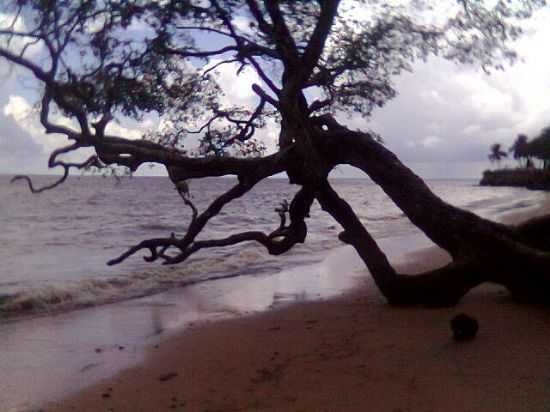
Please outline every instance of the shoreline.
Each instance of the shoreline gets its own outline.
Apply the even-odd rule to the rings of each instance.
[[[351,247],[343,246],[329,252],[322,262],[288,269],[272,275],[246,276],[201,283],[141,298],[57,314],[47,317],[41,316],[0,324],[0,369],[4,372],[0,376],[0,409],[10,411],[34,411],[47,402],[62,399],[143,362],[149,349],[181,333],[185,333],[203,325],[235,318],[250,317],[289,306],[295,303],[329,299],[353,290],[364,276],[364,266]],[[386,241],[398,256],[410,246],[407,241],[394,239]],[[337,269],[344,273],[340,278],[332,275]]]
[[[324,302],[307,302],[253,316],[202,325],[149,349],[143,363],[62,401],[45,405],[44,411],[154,411],[168,410],[213,411],[260,410],[265,411],[303,410],[374,411],[546,411],[550,400],[547,369],[544,360],[547,353],[547,338],[550,328],[545,309],[518,306],[509,301],[496,289],[482,288],[469,295],[458,307],[438,310],[389,308],[378,296],[354,293]],[[451,317],[463,311],[477,316],[481,326],[479,336],[472,342],[457,344],[451,340],[448,322]]]
[[[498,286],[484,285],[473,290],[455,307],[440,309],[412,308],[395,308],[387,306],[369,276],[362,276],[360,284],[320,300],[297,299],[293,304],[273,305],[270,309],[222,319],[212,319],[187,328],[181,327],[165,339],[145,348],[143,359],[138,364],[77,393],[69,393],[61,400],[43,405],[45,411],[89,411],[102,410],[125,411],[177,410],[207,411],[266,410],[330,410],[361,411],[367,408],[377,411],[546,411],[550,402],[549,375],[545,361],[550,324],[545,307],[514,304]],[[405,250],[394,249],[401,258],[399,265],[411,273],[444,263],[445,253],[434,253],[434,248],[410,248],[412,239],[404,239]],[[451,338],[448,321],[461,311],[475,316],[480,324],[480,332],[475,340],[457,345]],[[512,223],[550,211],[550,196],[546,196],[542,204],[530,210],[502,215],[503,222]]]
[[[325,323],[304,314],[311,313],[320,318],[331,319],[334,326],[333,334],[344,336],[357,325],[346,318],[357,318],[356,306],[364,306],[378,314],[379,318],[368,317],[373,328],[380,327],[380,319],[387,316],[388,309],[363,264],[350,246],[343,246],[330,252],[323,262],[291,269],[269,276],[234,278],[178,289],[152,296],[45,317],[32,318],[17,322],[0,325],[1,342],[0,367],[4,373],[0,376],[1,410],[16,411],[57,410],[94,410],[108,406],[114,395],[103,398],[97,391],[126,379],[134,386],[139,377],[151,367],[151,360],[159,356],[170,364],[183,362],[203,371],[196,361],[179,358],[177,351],[168,351],[174,345],[187,347],[199,339],[198,351],[207,350],[210,341],[235,342],[242,336],[252,337],[252,341],[263,347],[267,343],[248,330],[260,332],[265,329],[262,325],[279,323],[285,320],[296,326],[297,337],[320,328]],[[391,260],[407,267],[412,273],[445,263],[446,253],[431,247],[426,237],[411,235],[395,238],[387,238],[381,241]],[[540,205],[520,212],[507,213],[500,218],[508,223],[537,215],[550,208],[550,195]],[[126,403],[111,406],[117,410],[138,410],[128,402],[140,400],[130,393]],[[185,410],[203,410],[200,405],[189,400]],[[482,296],[490,292],[499,303],[502,297],[490,288],[480,292]],[[448,339],[448,325],[440,319],[443,335]],[[262,364],[258,373],[269,374],[267,366]],[[209,372],[201,384],[205,385],[212,379]],[[430,324],[431,310],[423,309]],[[159,382],[157,377],[150,375],[153,384]],[[275,325],[271,331],[285,332]],[[300,312],[304,317],[302,325],[298,321]],[[333,272],[340,272],[344,276],[335,276]],[[343,312],[337,315],[329,310]],[[256,348],[247,348],[252,354]]]
[[[355,251],[350,246],[342,246],[328,252],[324,260],[319,263],[291,268],[272,275],[253,277],[246,276],[201,283],[142,298],[63,313],[48,317],[37,317],[0,324],[0,336],[4,337],[0,345],[0,368],[4,373],[0,375],[0,407],[9,411],[35,411],[40,406],[72,395],[139,364],[145,360],[150,349],[181,334],[185,334],[212,323],[221,323],[237,318],[251,318],[304,303],[326,301],[349,293],[356,289],[368,273]],[[427,246],[429,241],[415,236],[383,239],[384,246],[395,259],[403,258],[420,243]],[[344,276],[333,276],[334,271],[340,271]],[[419,240],[413,247],[413,239]]]

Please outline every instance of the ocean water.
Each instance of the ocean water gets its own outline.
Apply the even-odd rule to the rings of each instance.
[[[274,273],[321,261],[328,251],[342,245],[336,237],[341,228],[314,203],[308,223],[309,234],[305,244],[298,245],[283,256],[271,256],[259,245],[251,243],[201,251],[182,264],[170,266],[144,262],[139,253],[118,265],[109,267],[106,262],[122,253],[129,247],[148,237],[164,237],[172,233],[183,234],[190,219],[190,211],[183,203],[168,178],[156,177],[127,178],[119,182],[99,177],[71,177],[65,185],[37,195],[31,194],[24,183],[9,184],[10,176],[0,176],[0,316],[23,317],[32,314],[51,314],[82,307],[96,305],[149,295],[174,288],[223,278],[253,276],[269,276]],[[250,192],[228,205],[209,224],[199,239],[223,237],[246,230],[261,230],[269,232],[278,226],[279,220],[274,210],[284,198],[290,200],[297,189],[282,179],[271,179],[260,183]],[[538,205],[543,194],[519,188],[502,188],[480,187],[475,180],[433,180],[427,182],[435,193],[450,203],[495,220],[503,213]],[[419,232],[377,186],[364,179],[333,179],[333,185],[342,197],[346,198],[374,236],[379,239],[412,235]],[[193,200],[200,212],[218,196],[236,183],[233,178],[194,180],[189,184]],[[42,185],[54,178],[40,175],[35,181]]]

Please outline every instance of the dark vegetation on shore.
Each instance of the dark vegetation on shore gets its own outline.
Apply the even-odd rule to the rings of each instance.
[[[530,169],[519,168],[515,169],[511,169],[487,170],[483,172],[483,176],[480,182],[480,185],[491,186],[506,186],[525,187],[534,190],[550,190],[550,170]]]
[[[550,127],[546,127],[537,137],[530,141],[526,135],[520,134],[508,151],[518,162],[518,167],[514,169],[507,169],[487,170],[483,172],[483,176],[480,182],[481,185],[496,186],[515,186],[524,187],[535,190],[550,190]],[[500,165],[500,161],[504,158],[508,156],[507,152],[502,150],[501,144],[496,143],[491,146],[491,151],[488,157],[490,161]]]

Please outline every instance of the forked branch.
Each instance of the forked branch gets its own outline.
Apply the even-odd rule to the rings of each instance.
[[[258,231],[249,231],[231,235],[225,238],[195,241],[196,237],[203,229],[210,218],[218,214],[222,206],[237,197],[247,192],[251,188],[242,187],[237,185],[214,201],[208,208],[191,222],[185,236],[179,239],[173,234],[167,238],[148,239],[132,247],[120,256],[108,262],[109,266],[117,264],[139,251],[145,249],[150,250],[150,256],[144,257],[146,261],[150,262],[160,258],[164,264],[176,264],[185,261],[188,257],[202,249],[209,248],[228,246],[244,242],[255,241],[264,246],[271,255],[278,255],[284,253],[292,248],[295,244],[304,242],[307,234],[307,227],[304,219],[309,216],[309,210],[314,198],[311,190],[303,188],[296,194],[288,209],[282,209],[278,212],[282,222],[277,229],[269,234]],[[175,256],[164,253],[171,248],[180,251]],[[288,211],[290,219],[290,225],[284,226],[285,216]]]
[[[38,193],[55,188],[63,183],[69,175],[71,167],[72,168],[80,170],[89,168],[93,166],[100,167],[101,165],[96,155],[93,155],[83,162],[79,163],[75,162],[66,162],[56,159],[59,155],[68,153],[77,150],[83,146],[76,143],[60,148],[52,152],[49,158],[48,164],[48,168],[63,167],[63,175],[53,183],[39,188],[34,187],[32,180],[28,175],[15,175],[10,181],[10,183],[20,180],[24,180],[27,182],[28,186],[32,193]]]
[[[353,246],[367,266],[376,284],[389,303],[396,304],[416,304],[449,305],[454,304],[466,293],[472,288],[486,280],[483,267],[478,264],[466,260],[458,263],[452,263],[441,268],[420,274],[411,275],[399,274],[395,271],[384,253],[356,215],[351,206],[336,193],[327,181],[318,191],[316,196],[323,209],[327,212],[344,228],[344,232],[340,235],[340,239]]]

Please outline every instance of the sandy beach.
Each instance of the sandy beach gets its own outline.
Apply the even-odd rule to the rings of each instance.
[[[0,0],[0,334],[0,412],[550,412],[550,100],[545,92],[550,91],[550,0],[539,0],[316,0],[64,0]]]
[[[397,308],[386,305],[367,272],[356,261],[351,265],[358,275],[330,296],[319,293],[319,299],[297,299],[278,305],[272,303],[236,316],[217,317],[198,323],[188,322],[175,328],[169,336],[145,343],[133,366],[106,377],[96,376],[94,383],[78,391],[65,389],[56,401],[45,402],[35,410],[52,411],[353,411],[548,411],[550,406],[550,316],[546,307],[514,304],[501,287],[486,285],[471,291],[457,307],[438,309],[416,308]],[[455,315],[463,312],[478,318],[480,328],[477,338],[471,341],[459,343],[452,340],[448,321]],[[446,255],[433,249],[406,254],[398,264],[411,272],[443,264]],[[550,211],[548,197],[543,207],[522,214],[508,215],[504,220],[518,222],[528,217]],[[96,362],[114,361],[117,356],[115,349],[93,354],[90,347],[88,358],[95,357]],[[339,266],[349,269],[349,262],[335,261],[327,272],[337,271]],[[353,251],[347,251],[339,258],[351,259]],[[86,379],[86,370],[80,370],[79,379]],[[121,357],[127,349],[119,349]]]

